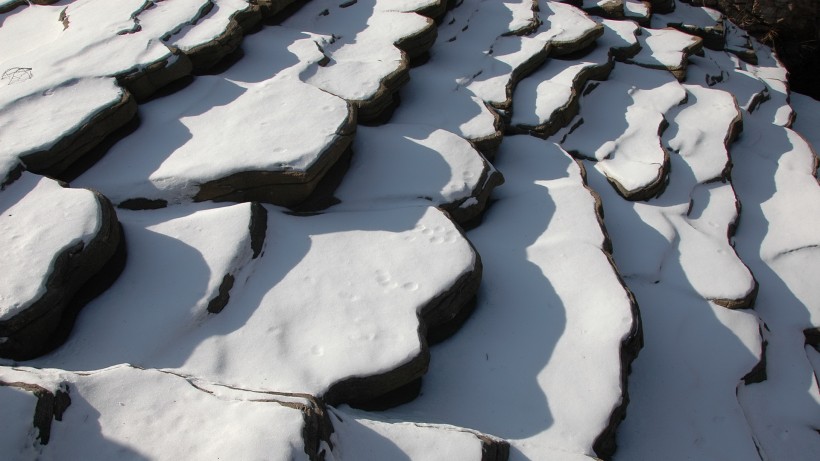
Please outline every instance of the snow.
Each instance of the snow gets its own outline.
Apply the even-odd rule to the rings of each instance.
[[[641,22],[647,20],[651,17],[651,2],[644,0],[624,0],[624,14],[626,18]]]
[[[47,6],[22,3],[0,15],[0,96],[0,244],[6,257],[0,280],[0,323],[15,318],[43,293],[55,256],[69,245],[88,244],[100,230],[100,193],[125,208],[165,204],[161,209],[116,212],[124,232],[124,268],[106,268],[111,284],[81,310],[65,343],[46,355],[22,362],[0,358],[0,452],[14,459],[198,458],[287,459],[507,459],[513,460],[754,459],[812,460],[820,450],[819,356],[810,334],[820,328],[820,188],[817,180],[818,102],[789,91],[786,71],[771,51],[712,10],[674,2],[619,1],[469,0],[443,3],[437,0],[314,0],[271,20],[259,21],[289,3],[234,0],[119,1],[74,0]],[[47,407],[58,390],[72,399],[62,416]],[[210,66],[240,45],[230,62]],[[37,174],[71,179],[71,187]],[[393,407],[379,413],[349,407]]]
[[[745,460],[758,458],[753,437],[745,413],[736,396],[736,389],[741,379],[759,360],[760,350],[757,321],[752,315],[715,306],[696,296],[679,291],[663,282],[656,284],[629,281],[641,307],[645,345],[633,368],[630,378],[630,398],[629,415],[619,430],[619,447],[615,460],[666,458],[678,460],[715,458],[731,460]],[[613,236],[613,243],[618,254],[618,242]]]
[[[419,34],[433,26],[432,20],[412,12],[390,11],[374,7],[374,4],[390,2],[358,2],[344,8],[339,2],[324,0],[309,3],[284,22],[282,26],[322,36],[324,41],[319,46],[330,61],[326,64],[316,64],[303,71],[300,77],[303,81],[361,106],[375,101],[385,91],[391,93],[398,89],[393,86],[398,75],[406,72],[407,63],[405,55],[395,44],[402,39]],[[328,11],[326,15],[320,13]]]
[[[454,459],[482,461],[482,442],[475,434],[455,427],[373,420],[371,415],[350,409],[337,408],[330,413],[335,431],[331,439],[334,443],[334,455],[342,459],[422,459],[432,461],[445,461]]]
[[[237,289],[245,280],[238,271],[252,259],[251,239],[248,231],[251,209],[249,203],[226,207],[214,208],[196,205],[144,212],[122,211],[118,213],[125,232],[129,260],[117,283],[85,308],[77,320],[73,335],[62,348],[43,358],[40,363],[71,370],[94,370],[122,363],[144,364],[145,357],[167,355],[166,347],[176,342],[185,329],[204,322],[208,317],[207,306],[216,296],[225,274],[235,275]],[[153,338],[149,343],[143,340],[147,337]]]
[[[0,414],[0,422],[4,429],[0,433],[0,446],[4,447],[4,452],[9,456],[13,456],[17,458],[28,457],[32,455],[35,439],[40,433],[34,427],[25,425],[34,413],[37,402],[36,396],[32,393],[19,388],[0,384],[0,400],[3,406],[3,410]]]
[[[481,226],[467,234],[484,260],[485,275],[476,312],[454,339],[434,347],[430,372],[423,382],[421,397],[395,410],[395,415],[417,421],[431,421],[473,428],[508,439],[513,447],[533,459],[550,450],[592,454],[592,441],[609,421],[611,410],[622,401],[620,346],[635,325],[628,296],[602,249],[605,241],[597,220],[593,196],[583,186],[579,166],[555,145],[527,137],[506,137],[498,154],[497,166],[505,172],[506,182]],[[582,289],[586,282],[595,282],[596,290]]]
[[[639,197],[657,189],[663,181],[668,161],[668,154],[662,146],[659,137],[664,121],[664,114],[685,99],[686,91],[676,80],[661,72],[645,73],[632,66],[616,66],[608,79],[581,101],[582,107],[616,107],[625,114],[624,122],[613,122],[605,111],[582,111],[583,124],[575,131],[570,132],[562,144],[563,148],[580,156],[597,160],[595,167],[607,176],[625,197]]]
[[[345,101],[294,79],[272,77],[256,84],[215,76],[200,77],[185,91],[143,105],[141,109],[145,122],[123,142],[116,144],[97,165],[75,181],[75,185],[100,189],[116,203],[135,198],[163,199],[172,204],[192,200],[200,190],[200,185],[242,172],[261,172],[279,173],[279,181],[300,182],[297,175],[306,176],[305,182],[316,175],[314,166],[338,144],[344,142],[343,130],[348,121],[349,109]],[[279,110],[268,110],[274,100]],[[236,79],[247,79],[247,75],[238,74]]]
[[[676,24],[695,27],[699,29],[704,29],[713,28],[719,25],[724,19],[722,14],[718,11],[714,9],[706,7],[690,7],[688,8],[677,8],[671,12],[663,14],[658,14],[653,16],[653,21],[667,25]]]
[[[738,135],[742,125],[742,115],[735,99],[731,94],[694,85],[683,85],[687,92],[687,104],[675,114],[669,130],[663,134],[668,146],[676,153],[683,157],[692,168],[695,182],[701,183],[722,177],[730,166],[727,148],[731,141],[730,137]]]
[[[0,158],[3,163],[10,163],[21,157],[24,163],[27,155],[48,151],[61,139],[77,131],[90,121],[95,115],[119,103],[127,96],[112,78],[84,78],[66,82],[36,95],[27,95],[0,111],[0,131],[16,134],[0,146]],[[53,109],[43,113],[43,104]],[[53,162],[58,162],[60,158],[53,158]]]
[[[791,93],[790,98],[790,103],[796,113],[796,118],[792,128],[797,132],[801,134],[812,147],[815,153],[820,149],[820,135],[814,127],[820,126],[820,114],[818,110],[820,107],[820,102],[809,97],[798,93]]]
[[[553,47],[561,51],[577,51],[577,43],[587,43],[590,39],[599,36],[603,31],[601,26],[593,20],[585,13],[572,5],[551,1],[547,2],[541,1],[539,5],[539,17],[545,26],[541,28],[541,32],[537,33],[534,38],[547,42]]]
[[[701,48],[702,40],[698,37],[687,34],[671,28],[658,29],[642,28],[638,38],[642,51],[627,61],[645,67],[670,70],[679,80],[685,80],[687,60],[690,55],[694,54]]]
[[[514,4],[472,0],[446,14],[439,32],[439,39],[430,51],[431,58],[424,66],[414,69],[412,79],[401,92],[401,103],[392,120],[399,123],[422,123],[447,130],[479,144],[490,144],[480,150],[489,155],[500,135],[498,116],[486,106],[508,107],[515,82],[546,57],[547,43],[539,38],[509,36],[534,18],[531,2],[522,1]],[[448,112],[440,111],[439,107],[448,107]]]
[[[79,0],[64,7],[54,6],[38,6],[26,8],[14,14],[4,22],[2,33],[4,43],[10,43],[14,53],[3,57],[0,68],[17,67],[31,67],[38,77],[23,84],[14,86],[14,92],[4,91],[3,103],[8,95],[21,95],[24,91],[31,95],[34,89],[46,89],[73,78],[120,75],[171,58],[171,52],[159,39],[198,17],[207,2],[203,0],[160,3],[154,8],[144,9],[145,3],[141,0],[113,3],[97,0]],[[21,29],[43,22],[41,8],[48,8],[48,12],[52,17],[52,31],[32,37],[15,33],[14,29],[7,30],[5,24],[19,20]],[[70,26],[65,27],[58,19],[63,11]],[[200,6],[196,8],[189,7],[193,2]],[[28,44],[18,47],[18,41]],[[140,27],[136,30],[137,20]]]
[[[183,377],[155,370],[143,370],[124,365],[84,374],[76,374],[57,371],[1,370],[0,378],[38,383],[39,374],[50,374],[68,388],[71,401],[61,420],[52,422],[52,434],[49,443],[38,448],[38,458],[46,460],[67,459],[104,459],[128,457],[136,459],[194,458],[213,459],[238,457],[245,459],[307,460],[301,433],[305,423],[301,410],[272,401],[264,402],[221,399],[198,389]],[[32,412],[18,409],[17,421],[30,421]],[[179,434],[185,437],[169,437],[169,434]],[[9,409],[4,398],[4,410]]]
[[[251,9],[251,3],[246,0],[213,0],[213,8],[202,19],[195,24],[189,25],[181,29],[168,43],[186,52],[189,52],[218,38],[223,34],[229,26],[231,20],[239,13],[247,11]]]
[[[414,359],[423,352],[418,332],[421,309],[476,265],[473,250],[443,213],[433,208],[404,208],[374,212],[330,213],[312,217],[294,217],[270,209],[265,251],[259,259],[251,262],[248,233],[248,204],[212,209],[199,205],[147,212],[121,212],[132,260],[115,285],[82,311],[70,340],[60,350],[31,363],[80,371],[97,369],[125,362],[149,368],[166,368],[212,381],[254,389],[322,394],[332,385],[345,378],[382,373]],[[229,303],[219,315],[208,314],[206,308],[227,273],[236,278]],[[429,264],[437,258],[446,258],[448,265]],[[145,337],[155,338],[146,344]]]
[[[768,457],[800,460],[809,459],[820,446],[813,428],[817,426],[818,391],[816,378],[804,349],[805,340],[802,331],[820,324],[820,307],[813,281],[818,277],[818,201],[820,193],[815,175],[816,155],[802,137],[792,130],[780,126],[782,120],[771,116],[782,107],[782,99],[776,95],[746,119],[744,134],[737,144],[733,177],[740,200],[744,203],[743,214],[744,225],[739,228],[736,240],[738,253],[754,272],[761,286],[756,309],[766,327],[764,337],[767,341],[767,379],[763,382],[742,387],[739,391],[739,397],[763,453]],[[761,68],[748,67],[752,74],[766,77],[766,84],[772,89],[778,86],[776,79],[783,74],[776,69],[764,66],[777,64],[763,56]],[[774,110],[766,110],[766,105],[772,105]]]
[[[78,244],[86,244],[95,237],[101,226],[100,205],[95,195],[88,190],[66,189],[53,180],[26,173],[0,193],[0,247],[5,249],[1,272],[5,274],[0,280],[0,321],[7,321],[24,311],[46,293],[48,277],[51,273],[57,255]]]
[[[388,124],[377,128],[359,127],[353,147],[355,154],[343,181],[334,194],[343,202],[334,209],[356,210],[400,206],[406,204],[432,204],[438,206],[452,206],[470,199],[477,200],[477,196],[483,193],[491,176],[498,175],[482,155],[468,142],[455,134],[421,125]]]
[[[551,134],[567,123],[566,117],[574,117],[581,91],[589,79],[602,80],[610,73],[612,64],[612,52],[616,50],[625,50],[638,45],[635,36],[639,26],[633,24],[607,20],[601,22],[604,34],[598,39],[596,49],[586,55],[580,63],[571,60],[563,61],[553,60],[535,72],[531,77],[524,80],[516,89],[513,103],[515,110],[512,117],[512,124],[522,129],[531,129],[545,135]]]

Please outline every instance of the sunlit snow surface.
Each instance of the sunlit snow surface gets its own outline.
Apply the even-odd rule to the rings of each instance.
[[[0,246],[0,456],[5,459],[533,460],[814,460],[820,451],[820,189],[817,178],[820,102],[789,92],[785,71],[772,52],[712,10],[677,2],[673,11],[653,15],[647,3],[635,1],[459,0],[254,0],[61,0],[49,5],[0,0]],[[72,261],[93,261],[95,270],[84,287],[61,288]],[[7,346],[45,338],[36,358],[22,357]],[[114,227],[123,229],[117,252],[95,250]],[[118,206],[116,224],[104,212],[107,200]]]

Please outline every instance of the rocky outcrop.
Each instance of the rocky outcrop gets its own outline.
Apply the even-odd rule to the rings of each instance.
[[[52,180],[27,173],[0,192],[1,215],[4,276],[0,289],[0,356],[17,360],[30,359],[56,346],[53,336],[62,323],[73,321],[68,311],[73,297],[104,268],[114,256],[120,243],[121,235],[116,213],[108,200],[99,193],[86,190],[65,189]]]
[[[820,71],[820,6],[815,0],[682,0],[695,5],[702,5],[717,9],[723,12],[735,23],[765,43],[774,47],[790,73],[790,81],[794,90],[811,95],[816,98],[820,97],[820,89],[816,84],[817,76]]]
[[[503,183],[503,177],[469,142],[452,133],[422,125],[388,124],[376,128],[364,127],[359,129],[353,146],[354,154],[348,171],[334,195],[342,202],[333,209],[360,210],[415,204],[436,206],[446,211],[454,221],[464,226],[480,218],[487,204],[493,189]]]

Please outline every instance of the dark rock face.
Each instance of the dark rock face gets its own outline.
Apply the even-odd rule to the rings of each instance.
[[[687,0],[687,3],[715,8],[723,12],[734,22],[765,43],[774,47],[790,74],[790,83],[793,90],[810,95],[816,99],[820,99],[820,89],[817,76],[820,71],[820,3],[815,0]]]

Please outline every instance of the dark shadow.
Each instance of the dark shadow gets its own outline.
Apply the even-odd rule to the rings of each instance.
[[[266,27],[256,33],[245,37],[241,50],[241,58],[222,73],[219,77],[233,81],[248,83],[260,83],[270,79],[299,63],[299,56],[287,48],[297,41],[310,38],[308,33],[284,27]]]
[[[163,193],[149,178],[178,150],[194,137],[182,120],[185,117],[193,117],[204,114],[215,107],[229,105],[248,90],[228,80],[215,77],[200,77],[185,90],[140,106],[140,118],[142,122],[133,132],[113,145],[97,163],[74,180],[73,186],[96,189],[109,196],[116,205],[130,199],[155,199]]]
[[[681,254],[676,239],[664,261],[665,268],[657,285],[638,279],[626,279],[641,305],[646,347],[634,364],[630,382],[632,402],[620,434],[616,459],[707,459],[729,450],[738,459],[757,459],[760,438],[743,397],[744,381],[759,362],[738,335],[749,334],[750,325],[739,321],[740,314],[732,314],[698,296],[688,280],[686,271],[680,264]],[[788,305],[803,316],[808,324],[808,313],[787,287],[760,257],[761,244],[768,233],[768,223],[760,207],[778,190],[775,181],[778,154],[791,150],[782,128],[752,122],[756,118],[746,116],[745,133],[766,138],[763,155],[739,147],[747,142],[733,145],[733,183],[743,205],[742,219],[736,238],[738,253],[760,283],[757,305],[777,306],[779,316]],[[674,154],[669,184],[665,195],[651,203],[662,207],[680,203],[685,199],[702,200],[701,195],[690,192],[697,186],[693,171]],[[621,199],[602,190],[609,225],[610,203]],[[613,232],[616,262],[620,263],[621,236]],[[691,209],[697,214],[709,204],[695,202]],[[645,224],[645,233],[652,233],[653,227]],[[766,321],[765,312],[758,311],[761,320]],[[740,389],[739,398],[734,397],[736,389]],[[765,351],[768,361],[772,360],[771,354]],[[735,332],[727,323],[739,329]]]
[[[53,421],[51,428],[51,441],[42,448],[42,454],[47,458],[52,457],[62,459],[114,459],[126,461],[148,461],[149,459],[136,451],[107,437],[100,421],[102,415],[99,410],[74,389],[70,394],[71,403],[66,410],[61,421]]]
[[[270,27],[246,39],[243,46],[245,57],[220,76],[199,76],[182,91],[171,94],[142,105],[140,109],[141,124],[105,152],[95,154],[99,161],[76,179],[75,186],[97,188],[119,203],[135,199],[155,199],[162,194],[150,178],[178,149],[192,141],[193,135],[183,120],[190,117],[202,116],[217,107],[229,106],[249,91],[248,87],[236,83],[261,84],[299,62],[297,56],[286,48],[296,40],[306,37],[304,33],[277,27]],[[191,176],[197,178],[195,170]]]
[[[629,126],[626,116],[627,110],[635,103],[628,91],[630,86],[618,79],[626,65],[622,64],[616,64],[607,81],[602,82],[589,91],[585,91],[580,101],[581,109],[579,117],[584,121],[582,125],[570,133],[561,141],[562,147],[575,156],[592,160],[596,160],[596,151],[609,141],[615,141],[627,131]],[[643,89],[651,88],[651,84],[642,86]],[[604,106],[608,110],[599,110]],[[610,114],[616,114],[615,118]]]
[[[370,460],[411,461],[410,457],[395,442],[355,419],[353,415],[366,416],[366,414],[348,413],[334,408],[329,413],[334,430],[334,436],[339,446],[335,447],[348,459]],[[417,428],[413,426],[412,429],[423,431],[423,428]]]
[[[443,24],[438,29],[438,39],[429,52],[429,59],[425,65],[413,69],[412,78],[401,90],[402,104],[396,110],[392,121],[400,123],[423,123],[450,131],[469,139],[486,157],[491,158],[500,141],[502,126],[498,119],[493,126],[481,127],[484,133],[464,133],[463,125],[480,117],[497,116],[469,87],[472,82],[480,83],[495,77],[509,74],[506,98],[510,99],[515,80],[524,75],[516,75],[518,70],[496,58],[493,49],[502,36],[510,32],[508,26],[513,19],[512,11],[501,3],[485,1],[477,12],[465,6],[448,11]],[[505,37],[499,48],[499,53],[514,53],[521,44],[511,37]],[[520,67],[534,66],[531,61]],[[505,105],[507,101],[503,100],[495,102]]]
[[[564,331],[566,320],[562,301],[540,267],[531,260],[528,249],[546,231],[555,212],[555,205],[545,187],[535,184],[536,180],[555,179],[564,175],[574,160],[553,150],[545,151],[545,142],[530,137],[507,137],[503,142],[496,166],[505,174],[506,184],[498,190],[496,203],[487,213],[482,225],[468,234],[484,264],[484,281],[479,291],[478,305],[470,320],[451,338],[431,348],[432,358],[430,371],[424,380],[420,398],[395,410],[395,415],[416,420],[433,421],[467,427],[502,437],[518,439],[536,435],[554,424],[547,399],[537,379],[548,363],[556,343]]]
[[[425,125],[389,124],[378,128],[359,128],[353,146],[354,154],[349,168],[335,194],[342,203],[335,208],[361,210],[381,208],[393,208],[410,204],[440,206],[448,203],[444,193],[445,186],[456,183],[462,178],[454,178],[454,172],[442,153],[422,144],[434,134],[436,130]]]
[[[746,129],[733,150],[733,182],[743,207],[742,218],[735,237],[737,251],[754,273],[760,284],[755,310],[766,328],[766,370],[771,380],[741,387],[739,396],[763,451],[771,456],[787,451],[783,448],[768,449],[769,444],[804,448],[817,447],[816,427],[811,427],[809,421],[817,421],[815,412],[807,409],[817,406],[809,390],[813,386],[814,374],[802,348],[805,338],[798,340],[794,336],[803,336],[801,329],[815,327],[808,303],[796,295],[794,289],[815,283],[804,278],[816,273],[817,265],[810,255],[801,262],[800,253],[816,254],[817,237],[797,228],[793,234],[784,235],[784,220],[795,226],[804,225],[802,219],[793,215],[772,213],[772,206],[784,203],[783,194],[793,201],[810,200],[805,196],[799,195],[792,183],[800,182],[799,175],[804,174],[803,183],[809,187],[817,187],[808,160],[801,164],[787,158],[796,148],[803,148],[797,135],[757,117],[746,117]],[[789,242],[773,254],[771,247],[786,236]],[[778,402],[774,416],[764,407],[770,402]],[[791,263],[791,273],[783,270],[788,258],[795,258]],[[795,415],[791,421],[780,420],[777,415]],[[782,431],[790,433],[788,443],[781,439]],[[794,165],[806,166],[804,172]],[[814,445],[809,445],[805,440],[811,440]]]
[[[120,219],[123,224],[129,257],[123,272],[110,288],[84,307],[77,317],[74,327],[64,344],[49,354],[25,363],[31,366],[60,368],[70,370],[94,370],[122,363],[130,363],[153,366],[145,360],[155,354],[163,355],[165,350],[198,314],[190,310],[206,293],[210,271],[201,253],[177,239],[152,231],[148,227],[174,219],[182,218],[187,210],[175,208],[145,212],[120,212]]]
[[[403,208],[376,213],[354,213],[330,212],[321,215],[295,216],[270,208],[266,248],[259,258],[248,265],[247,272],[235,274],[237,281],[224,308],[220,313],[209,315],[191,310],[206,294],[205,283],[211,274],[201,254],[177,240],[151,232],[146,227],[183,217],[195,209],[212,209],[213,205],[188,205],[147,212],[124,212],[121,217],[126,224],[131,259],[116,285],[86,309],[78,320],[74,333],[66,345],[36,364],[71,369],[93,369],[124,362],[152,368],[180,368],[185,372],[224,379],[225,371],[240,367],[238,371],[229,375],[253,381],[247,385],[266,387],[255,380],[277,373],[277,362],[269,362],[279,346],[276,339],[252,346],[246,342],[266,338],[266,331],[280,326],[297,335],[300,327],[287,320],[287,309],[306,300],[319,300],[315,315],[330,307],[322,294],[315,298],[308,285],[293,288],[281,301],[267,296],[308,256],[316,237],[351,231],[399,233],[415,229],[421,217],[429,208],[429,202],[425,200],[412,203]],[[432,191],[440,191],[451,179],[451,169],[438,152],[424,148],[413,152],[410,161],[424,166],[417,173],[426,177]],[[271,355],[261,351],[243,359],[230,355],[249,347],[271,348]],[[363,255],[354,251],[344,254],[351,265],[368,256],[366,248]],[[276,317],[272,324],[251,319],[259,315]],[[243,366],[246,360],[258,365],[252,372]],[[317,371],[308,363],[304,363],[308,373]],[[214,342],[230,345],[226,348],[213,346]],[[328,264],[344,264],[337,259]],[[270,314],[282,309],[282,315]],[[310,351],[293,351],[294,355]],[[424,349],[422,360],[428,360]],[[342,373],[337,379],[348,378]]]

